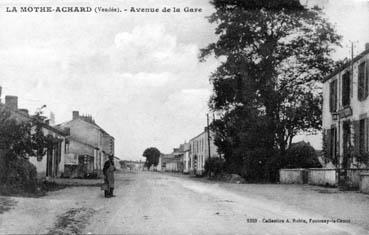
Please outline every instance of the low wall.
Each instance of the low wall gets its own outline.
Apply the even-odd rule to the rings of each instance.
[[[360,176],[360,192],[369,194],[369,173],[361,173]]]
[[[351,188],[356,188],[356,189],[360,188],[361,174],[367,174],[369,173],[369,169],[347,169],[347,185]]]
[[[305,169],[280,169],[279,174],[279,179],[280,183],[287,184],[303,184],[307,182],[307,170]]]
[[[336,169],[313,168],[309,168],[311,169],[308,169],[308,184],[314,185],[333,186],[337,186],[338,184],[338,176],[336,172]]]

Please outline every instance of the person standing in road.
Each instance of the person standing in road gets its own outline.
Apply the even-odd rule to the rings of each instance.
[[[105,195],[105,197],[114,197],[113,193],[114,189],[114,172],[116,169],[114,165],[114,157],[113,155],[109,155],[109,159],[104,163],[103,171],[104,177],[104,183],[106,187],[104,191]]]

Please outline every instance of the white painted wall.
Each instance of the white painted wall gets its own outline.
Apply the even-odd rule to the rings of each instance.
[[[363,101],[358,100],[358,67],[362,62],[366,61],[368,67],[369,65],[369,53],[368,53],[353,64],[353,75],[352,86],[350,100],[350,106],[352,110],[352,115],[348,117],[335,120],[334,121],[331,113],[329,109],[330,91],[330,83],[335,80],[339,81],[338,82],[338,90],[337,88],[338,96],[337,95],[338,103],[338,110],[343,110],[342,99],[342,75],[347,71],[351,71],[351,66],[347,67],[341,71],[336,75],[323,83],[323,88],[322,125],[323,129],[330,129],[333,124],[337,126],[339,141],[339,155],[343,155],[343,121],[348,120],[360,120],[360,116],[367,114],[369,118],[369,96]],[[352,131],[353,134],[353,128]]]

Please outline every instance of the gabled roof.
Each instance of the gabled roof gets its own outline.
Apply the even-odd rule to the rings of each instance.
[[[334,71],[329,75],[323,79],[323,82],[325,82],[327,81],[338,74],[339,73],[344,70],[351,65],[351,61],[349,61],[345,63],[345,64]],[[361,53],[357,56],[353,58],[352,63],[354,63],[356,62],[366,55],[369,54],[369,49],[367,49]]]
[[[96,127],[97,128],[105,134],[110,136],[110,137],[114,139],[115,138],[108,133],[102,128],[98,125],[98,124],[87,121],[82,118],[78,118],[73,120],[72,120],[61,123],[55,126],[60,127],[61,127],[72,122],[76,120],[83,121],[83,122]]]

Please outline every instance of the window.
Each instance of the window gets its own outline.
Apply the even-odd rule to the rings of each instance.
[[[366,138],[365,133],[366,135],[365,128],[365,119],[361,119],[359,125],[359,152],[361,153],[365,153],[366,151],[365,140]]]
[[[330,112],[334,112],[337,111],[337,80],[335,80],[330,83],[330,104],[329,102],[330,108]]]
[[[343,154],[342,163],[342,167],[345,168],[349,167],[349,157],[352,146],[351,141],[351,121],[349,120],[347,120],[343,122],[342,130],[343,128]]]
[[[350,105],[350,74],[348,71],[344,73],[342,77],[342,104],[345,108],[346,107]]]
[[[330,154],[331,159],[336,159],[337,155],[337,128],[335,127],[330,129],[330,137],[331,135],[330,144]]]
[[[358,70],[359,70],[358,75],[358,98],[360,101],[364,99],[365,98],[364,96],[365,90],[364,92],[365,86],[365,62],[364,62],[360,64]]]

